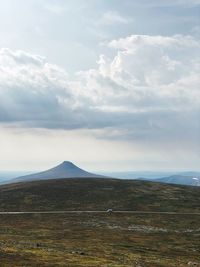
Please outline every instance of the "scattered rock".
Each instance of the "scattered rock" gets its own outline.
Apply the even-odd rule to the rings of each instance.
[[[190,267],[200,267],[200,264],[196,262],[189,261],[187,265]]]
[[[86,255],[86,253],[82,251],[77,250],[75,251],[70,252],[73,254],[83,255]]]

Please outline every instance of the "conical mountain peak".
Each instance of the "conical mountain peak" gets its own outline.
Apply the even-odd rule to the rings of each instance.
[[[64,166],[68,167],[69,166],[73,166],[77,167],[73,162],[69,161],[64,161],[59,165],[57,166]]]
[[[56,170],[54,169],[58,170],[62,170],[69,171],[73,169],[73,170],[78,169],[76,170],[81,170],[80,168],[73,163],[69,161],[63,161],[62,163],[51,169],[49,170]]]
[[[41,180],[52,179],[71,178],[81,178],[98,177],[102,177],[101,175],[97,175],[92,173],[90,173],[80,168],[73,163],[69,161],[63,161],[62,163],[52,168],[42,172],[29,175],[21,177],[15,179],[15,181],[26,181]]]

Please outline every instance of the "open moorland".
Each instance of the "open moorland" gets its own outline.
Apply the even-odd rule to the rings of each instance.
[[[131,267],[135,266],[140,267],[144,266],[151,267],[163,266],[167,267],[183,266],[200,266],[200,216],[162,215],[148,215],[108,214],[62,214],[8,215],[0,215],[0,266],[6,267],[39,266],[62,266],[77,267],[81,266],[90,267],[120,267],[124,266]]]
[[[56,214],[0,214],[0,266],[5,267],[39,266],[100,267],[120,267],[124,266],[131,267],[173,267],[200,266],[200,215],[160,214],[99,213],[84,213]],[[116,210],[159,211],[194,212],[199,212],[200,188],[170,185],[139,181],[107,179],[84,179],[68,179],[23,183],[0,186],[0,211],[23,211],[84,210],[105,210],[110,207]]]
[[[200,187],[173,185],[149,182],[133,180],[125,180],[104,178],[74,178],[72,179],[60,179],[19,183],[0,186],[0,211],[44,211],[67,210],[106,210],[110,208],[117,210],[160,211],[194,212],[200,212]]]

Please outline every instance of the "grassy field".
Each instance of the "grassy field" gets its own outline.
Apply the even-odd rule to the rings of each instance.
[[[65,266],[76,267],[80,266],[95,267],[110,267],[135,266],[140,267],[145,266],[149,267],[164,266],[168,267],[171,266],[200,266],[200,216],[164,215],[155,216],[149,215],[144,215],[108,214],[94,214],[30,215],[0,215],[0,266],[4,267],[41,266]]]
[[[171,185],[133,180],[103,179],[92,179],[81,178],[77,179],[63,179],[13,184],[0,186],[0,211],[12,211],[67,210],[106,210],[110,208],[117,210],[169,211],[188,212],[200,212],[200,187]]]
[[[0,215],[0,267],[27,267],[32,266],[41,267],[45,266],[92,267],[173,267],[200,266],[200,215],[136,214],[113,213],[44,214]],[[6,185],[0,187],[0,211],[30,211],[77,210],[104,210],[111,208],[118,210],[163,211],[192,212],[200,212],[200,188],[161,184],[141,181],[108,179],[63,179],[59,180],[44,181]]]

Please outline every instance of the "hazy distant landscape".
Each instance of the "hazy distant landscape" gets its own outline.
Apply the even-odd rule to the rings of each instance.
[[[96,174],[85,171],[74,164],[68,161],[64,161],[64,162],[48,170],[34,173],[35,172],[24,173],[26,172],[4,172],[0,173],[0,182],[1,184],[13,182],[27,181],[51,179],[69,178],[76,177],[74,178],[82,177],[86,178],[87,177],[102,177],[100,176],[109,177],[123,179],[135,179],[151,181],[166,183],[187,185],[196,186],[200,186],[200,172],[189,171],[187,172],[170,172],[146,171],[112,172],[100,172],[100,174]]]

